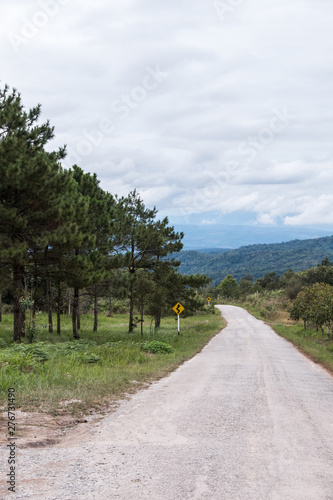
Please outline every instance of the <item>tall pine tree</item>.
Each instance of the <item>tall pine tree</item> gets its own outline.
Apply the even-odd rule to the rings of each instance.
[[[70,174],[62,169],[60,162],[65,156],[65,147],[53,152],[46,151],[45,146],[53,137],[53,130],[48,121],[43,124],[39,123],[41,108],[39,104],[26,112],[22,103],[21,96],[15,88],[11,91],[6,85],[0,92],[0,262],[11,266],[13,275],[14,313],[14,341],[20,341],[24,325],[24,312],[21,306],[20,299],[24,292],[26,276],[26,267],[34,250],[45,249],[51,239],[51,235],[67,222],[65,212],[65,193],[72,181]]]
[[[149,269],[151,262],[150,256],[152,251],[151,244],[151,231],[157,211],[155,207],[152,209],[147,209],[135,190],[122,200],[124,209],[122,225],[122,249],[125,254],[125,267],[127,268],[129,277],[129,288],[128,295],[130,303],[129,318],[129,333],[133,332],[135,326],[134,319],[135,285],[137,278],[137,271],[140,269]]]

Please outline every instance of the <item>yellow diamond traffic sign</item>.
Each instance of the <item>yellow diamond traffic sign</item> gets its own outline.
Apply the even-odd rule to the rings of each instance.
[[[172,308],[177,315],[179,315],[183,312],[185,308],[178,302],[173,308]]]
[[[210,303],[211,299],[210,296],[209,298],[208,296],[207,301],[209,301]]]

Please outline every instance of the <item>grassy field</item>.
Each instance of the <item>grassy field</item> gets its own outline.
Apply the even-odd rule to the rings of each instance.
[[[290,319],[289,314],[292,304],[285,296],[285,294],[281,291],[267,293],[263,295],[257,295],[250,296],[244,303],[235,304],[243,307],[256,317],[266,322],[280,335],[295,345],[305,354],[315,362],[320,364],[333,374],[333,341],[320,332],[316,332],[315,329],[305,329],[302,322],[296,323]]]
[[[92,333],[93,319],[91,315],[84,315],[81,320],[80,340],[73,341],[71,334],[71,320],[67,317],[62,318],[62,335],[50,334],[45,326],[47,322],[46,316],[42,315],[38,317],[39,331],[32,345],[24,342],[15,346],[11,341],[13,319],[11,315],[5,315],[0,327],[0,404],[4,409],[8,388],[15,388],[17,407],[24,411],[45,411],[56,415],[59,409],[69,401],[76,400],[66,406],[71,413],[85,413],[88,409],[99,410],[115,399],[120,398],[126,393],[134,391],[144,383],[150,382],[166,375],[183,362],[199,352],[208,341],[226,325],[218,313],[185,318],[181,318],[181,335],[177,335],[177,322],[174,316],[164,319],[158,333],[154,333],[149,322],[145,323],[144,338],[140,337],[140,331],[133,334],[127,333],[128,319],[127,315],[117,315],[111,318],[100,315],[98,333]],[[170,347],[163,347],[167,352],[159,351],[164,344]],[[147,347],[147,342],[154,342]]]

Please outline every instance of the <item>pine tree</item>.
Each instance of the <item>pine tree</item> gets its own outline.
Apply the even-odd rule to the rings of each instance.
[[[49,123],[39,124],[41,109],[40,104],[26,112],[23,106],[20,95],[15,88],[11,92],[6,85],[0,92],[0,176],[1,180],[0,191],[0,262],[11,266],[13,274],[14,312],[14,341],[20,341],[24,325],[24,313],[20,303],[26,284],[26,268],[31,259],[32,252],[46,248],[53,234],[67,222],[64,212],[64,195],[71,181],[69,173],[62,169],[60,162],[65,156],[65,147],[53,152],[46,151],[45,146],[53,138],[54,130]]]
[[[129,194],[127,198],[123,200],[124,210],[124,223],[122,224],[123,238],[123,248],[126,252],[126,266],[128,270],[129,278],[129,295],[130,303],[129,326],[129,332],[132,332],[134,328],[134,316],[135,294],[139,293],[141,297],[140,304],[144,302],[143,297],[144,289],[150,289],[149,285],[145,287],[137,282],[140,276],[138,270],[148,270],[152,273],[150,277],[153,282],[154,293],[149,292],[152,297],[162,297],[163,291],[163,278],[167,270],[177,267],[179,263],[172,261],[165,261],[165,257],[170,253],[180,251],[183,246],[181,242],[184,234],[175,232],[173,227],[169,227],[167,217],[161,221],[155,221],[157,212],[156,208],[151,209],[147,209],[138,195],[136,191]],[[156,328],[160,325],[162,310],[161,300],[152,300],[155,304],[154,313]],[[145,280],[147,279],[147,275],[141,273],[141,276],[146,276]]]
[[[125,255],[124,267],[127,267],[129,278],[129,299],[130,303],[129,318],[129,333],[133,332],[135,326],[134,317],[135,284],[137,279],[137,271],[140,269],[147,269],[151,268],[152,240],[152,231],[155,217],[157,212],[155,207],[152,209],[147,209],[135,190],[126,197],[120,201],[123,208],[121,225],[122,239],[122,243],[121,247]]]
[[[111,271],[116,265],[111,255],[115,244],[114,236],[118,206],[116,198],[101,189],[96,174],[84,173],[80,167],[73,165],[73,175],[79,191],[88,205],[88,209],[86,213],[78,215],[77,222],[83,238],[75,248],[72,262],[73,270],[78,270],[75,274],[71,272],[69,282],[74,289],[74,301],[72,310],[73,328],[73,338],[79,338],[77,323],[78,297],[80,288],[92,287],[94,299],[94,331],[97,331],[98,296],[99,288],[108,281]]]
[[[174,227],[168,226],[169,222],[168,218],[165,218],[161,221],[156,221],[154,229],[154,234],[153,255],[154,259],[153,266],[153,279],[155,283],[155,305],[154,309],[155,329],[159,328],[163,311],[164,297],[166,293],[165,287],[172,285],[172,280],[168,279],[173,275],[180,262],[173,259],[167,259],[167,255],[179,252],[184,247],[181,241],[184,236],[183,233],[178,233],[174,231]]]

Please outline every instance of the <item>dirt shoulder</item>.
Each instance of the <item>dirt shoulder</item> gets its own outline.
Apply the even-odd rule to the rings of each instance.
[[[70,406],[76,402],[74,401],[63,402],[62,407],[58,410],[56,415],[45,412],[24,411],[18,410],[15,411],[15,434],[20,448],[38,448],[47,446],[60,444],[64,439],[75,441],[86,434],[91,426],[101,420],[107,415],[114,412],[119,406],[122,400],[130,398],[130,394],[126,393],[122,399],[115,401],[110,401],[108,405],[98,412],[93,409],[86,414],[73,415],[73,410]],[[8,416],[6,411],[0,411],[0,427],[7,430]],[[5,432],[0,434],[0,445],[6,444],[8,440]]]

